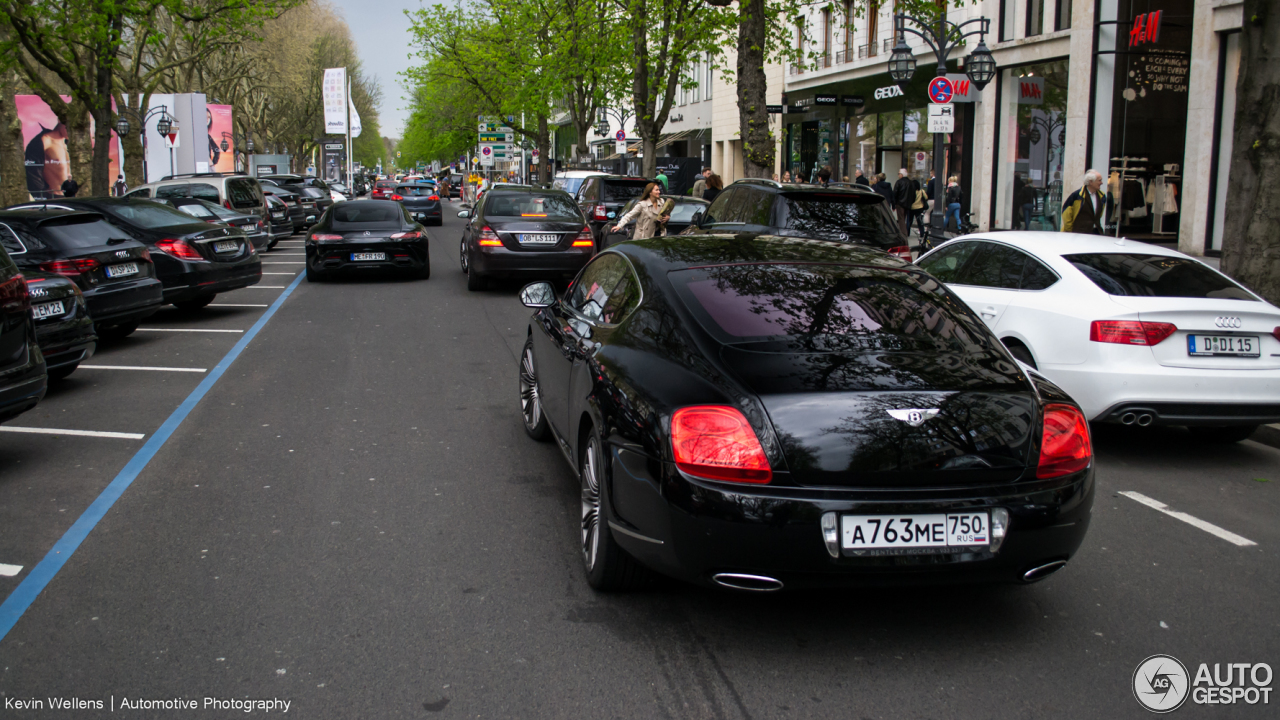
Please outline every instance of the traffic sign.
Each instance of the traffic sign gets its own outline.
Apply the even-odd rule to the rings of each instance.
[[[399,151],[396,152],[396,157],[399,158],[401,157],[402,153]]]
[[[164,136],[166,148],[171,149],[180,147],[180,134],[175,123],[171,128],[170,132]]]
[[[928,94],[931,102],[939,104],[945,104],[950,103],[954,94],[954,89],[950,80],[945,77],[935,77],[928,87]]]
[[[626,140],[626,134],[624,130],[620,129],[615,133],[615,140],[618,142],[622,142]]]
[[[928,132],[933,133],[950,133],[954,132],[954,105],[950,104],[931,104],[928,109]]]
[[[493,152],[493,148],[489,146],[483,146],[480,150],[482,158],[486,158],[491,157]]]

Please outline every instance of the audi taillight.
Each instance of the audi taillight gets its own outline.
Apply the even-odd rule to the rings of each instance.
[[[191,244],[184,240],[174,239],[163,239],[155,243],[157,248],[169,255],[182,260],[199,261],[205,260]]]
[[[315,241],[338,241],[344,239],[342,235],[332,234],[314,234],[310,236],[310,240]]]
[[[423,237],[423,233],[419,231],[412,231],[410,232],[405,232],[395,233],[390,236],[391,239],[419,239]]]
[[[28,312],[30,308],[30,298],[28,288],[23,275],[17,274],[8,280],[0,283],[0,310],[7,313]]]
[[[1090,330],[1090,340],[1095,342],[1134,345],[1155,346],[1177,331],[1177,327],[1170,323],[1130,321],[1093,321]]]
[[[671,436],[675,462],[678,468],[691,475],[730,482],[765,484],[771,482],[772,472],[768,460],[753,429],[740,411],[730,406],[694,406],[678,409],[671,419]]]
[[[896,246],[898,247],[893,247],[887,250],[887,254],[909,261],[912,259],[910,249],[908,246]]]
[[[594,219],[598,221],[604,221],[608,219],[606,207],[602,204],[598,204],[594,206],[593,211]]]
[[[1092,458],[1091,444],[1088,424],[1082,412],[1072,405],[1060,404],[1045,405],[1040,455],[1037,470],[1037,478],[1046,479],[1078,472],[1088,467]]]
[[[70,277],[74,277],[88,273],[102,266],[98,260],[91,258],[80,258],[76,259],[58,260],[41,263],[39,267],[44,271]]]
[[[495,232],[489,226],[483,226],[477,243],[481,246],[488,246],[501,247],[503,244]]]

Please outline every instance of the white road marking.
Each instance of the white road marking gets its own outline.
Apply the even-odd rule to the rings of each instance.
[[[141,440],[146,434],[138,433],[126,433],[63,429],[23,427],[0,425],[0,432],[58,435],[90,437],[97,437]]]
[[[1163,513],[1187,523],[1195,527],[1241,547],[1253,546],[1257,543],[1188,514],[1178,511],[1171,510],[1166,504],[1137,492],[1131,491],[1121,491],[1120,494]]]
[[[297,274],[296,272],[263,272],[262,275],[284,275],[293,276]]]
[[[206,368],[202,368],[158,367],[154,366],[123,366],[101,365],[88,365],[80,364],[77,369],[104,370],[122,370],[145,371],[189,372],[200,373],[208,372]]]
[[[206,307],[244,307],[265,308],[270,306],[267,304],[238,304],[219,303],[215,304],[211,304]]]
[[[15,576],[22,570],[23,566],[6,564],[0,564],[0,576],[11,577]]]
[[[277,264],[300,265],[306,265],[305,261],[263,261],[262,265],[263,264]]]
[[[194,332],[217,333],[243,333],[245,330],[231,329],[194,329],[172,328],[139,327],[138,331],[176,332]]]
[[[305,256],[305,253],[272,253],[271,257],[295,256]]]

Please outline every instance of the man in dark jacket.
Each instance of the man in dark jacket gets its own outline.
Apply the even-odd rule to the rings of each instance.
[[[908,220],[910,216],[910,209],[916,197],[907,170],[899,168],[898,178],[893,187],[893,205],[898,218],[899,228],[903,235],[909,235],[909,227]]]
[[[890,207],[894,206],[893,190],[891,185],[886,181],[884,173],[880,173],[875,176],[875,182],[871,185],[871,189],[885,197]]]
[[[119,174],[116,182],[113,187],[113,196],[122,197],[127,193],[128,189],[127,183],[125,182],[123,174]]]
[[[1063,204],[1061,232],[1101,235],[1104,234],[1104,218],[1106,217],[1109,200],[1101,190],[1103,176],[1098,171],[1090,169],[1085,175],[1083,187],[1067,197]]]
[[[863,173],[862,169],[855,169],[855,178],[854,182],[861,185],[866,186],[871,186],[867,178]]]
[[[72,178],[68,178],[61,184],[61,190],[64,197],[70,198],[75,196],[79,188],[78,183]]]

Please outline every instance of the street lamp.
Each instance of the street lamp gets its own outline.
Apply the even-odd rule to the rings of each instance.
[[[966,73],[971,83],[980,91],[995,77],[997,67],[994,58],[985,44],[985,35],[989,32],[990,20],[985,17],[974,18],[958,24],[948,21],[942,13],[933,23],[896,12],[894,17],[897,42],[889,63],[891,77],[901,86],[909,82],[915,71],[915,61],[905,41],[905,33],[909,32],[921,38],[934,52],[937,64],[936,77],[944,77],[947,73],[947,61],[952,51],[962,46],[966,37],[978,36],[980,44],[971,52],[966,64]],[[934,133],[934,205],[930,220],[932,236],[941,240],[945,226],[945,182],[944,133]],[[919,29],[906,26],[909,20]]]

